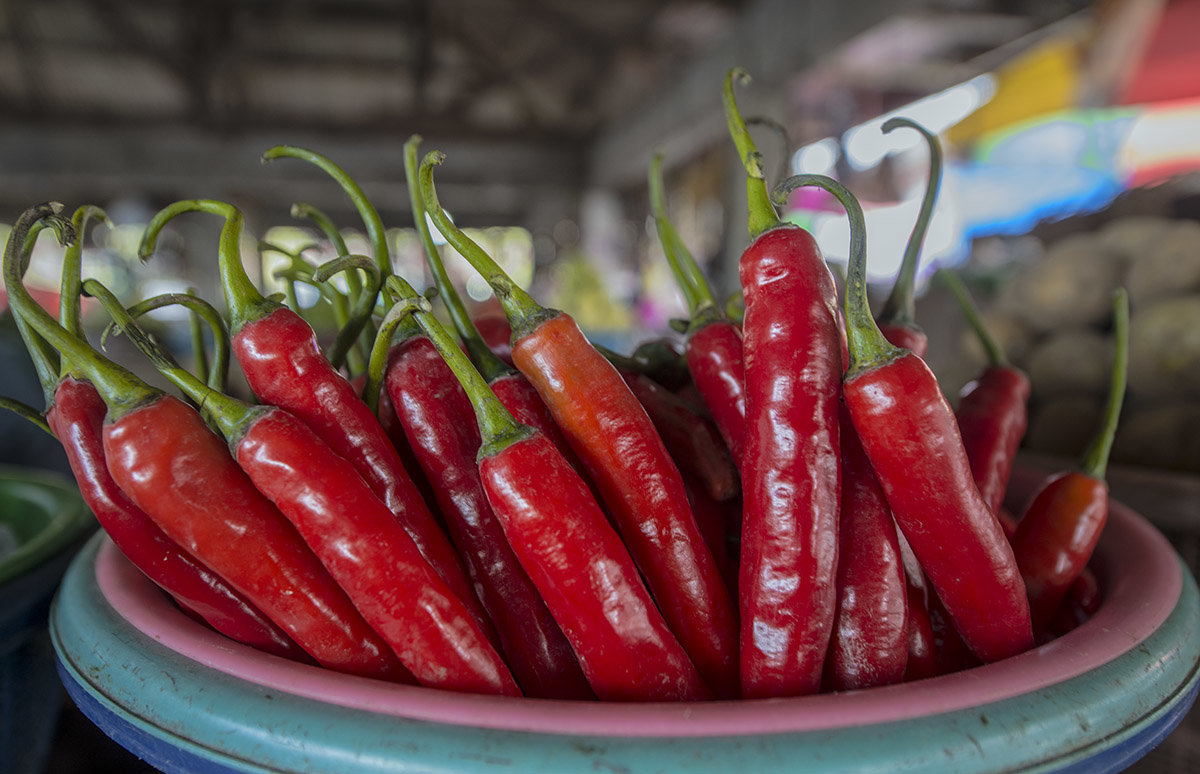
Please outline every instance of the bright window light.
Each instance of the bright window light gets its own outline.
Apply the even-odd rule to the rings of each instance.
[[[842,137],[847,159],[853,169],[864,170],[874,167],[887,155],[912,149],[924,144],[924,139],[917,133],[910,131],[883,134],[881,125],[894,116],[904,116],[920,124],[937,135],[964,119],[989,100],[995,94],[996,80],[994,75],[984,74],[882,115],[848,130]]]

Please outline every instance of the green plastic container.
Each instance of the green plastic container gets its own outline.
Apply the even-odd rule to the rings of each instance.
[[[48,628],[49,604],[72,557],[95,527],[95,520],[86,508],[73,482],[58,475],[30,469],[0,467],[0,529],[8,549],[0,558],[0,772],[7,774],[36,774],[42,772],[58,716],[62,697]]]

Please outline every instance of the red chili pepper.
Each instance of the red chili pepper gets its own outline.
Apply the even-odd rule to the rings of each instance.
[[[229,442],[236,460],[254,484],[296,528],[367,621],[421,684],[456,691],[520,696],[510,672],[467,607],[440,578],[399,523],[349,463],[330,448],[310,428],[287,411],[271,406],[251,406],[207,387],[178,366],[140,331],[110,293],[92,280],[84,283],[164,376],[200,404],[208,406],[214,423]]]
[[[143,257],[152,254],[157,235],[168,221],[182,212],[197,210],[225,217],[220,244],[220,272],[232,324],[234,352],[251,389],[263,402],[284,408],[309,425],[336,453],[350,461],[375,493],[395,515],[439,574],[475,613],[482,626],[487,620],[451,543],[434,518],[375,416],[349,383],[322,355],[312,328],[298,314],[262,296],[247,277],[241,262],[239,243],[243,220],[241,212],[226,203],[208,200],[185,200],[165,207],[148,224],[138,251]]]
[[[217,572],[275,622],[319,663],[337,671],[388,679],[406,679],[407,673],[377,634],[368,626],[293,527],[254,487],[229,454],[224,442],[209,430],[197,412],[182,401],[162,393],[99,354],[61,327],[39,308],[21,285],[17,262],[5,254],[5,284],[14,309],[19,309],[23,319],[88,377],[109,407],[103,431],[104,458],[116,484],[179,545]],[[23,217],[47,217],[52,209],[32,210]]]
[[[768,197],[759,158],[734,102],[733,80],[747,75],[736,68],[726,77],[724,93],[726,117],[747,173],[752,242],[740,257],[739,272],[745,304],[743,335],[745,352],[746,446],[741,466],[744,499],[739,590],[741,602],[741,674],[744,697],[759,698],[806,694],[819,690],[834,620],[840,503],[839,410],[842,368],[835,282],[810,233],[796,226],[781,224]]]
[[[1107,521],[1109,492],[1105,477],[1109,455],[1118,424],[1126,387],[1128,360],[1128,300],[1124,288],[1115,293],[1114,312],[1115,353],[1108,399],[1101,424],[1083,457],[1079,469],[1058,472],[1043,483],[1019,519],[1012,543],[1028,594],[1036,634],[1041,637],[1045,635],[1054,615],[1070,588],[1086,566]]]
[[[580,476],[542,433],[516,422],[466,360],[454,341],[432,315],[418,309],[415,316],[470,395],[483,441],[478,454],[479,473],[488,499],[514,551],[578,656],[579,662],[596,696],[603,700],[632,701],[700,700],[711,697],[701,676],[671,632],[642,581],[634,562]],[[389,318],[409,311],[403,301],[389,313]]]
[[[702,487],[710,498],[718,502],[724,502],[736,496],[740,491],[739,476],[736,464],[714,423],[698,413],[684,400],[643,374],[618,367],[618,371],[630,389],[646,411],[679,469]]]
[[[102,428],[107,406],[91,382],[77,376],[73,361],[63,357],[58,377],[52,377],[49,369],[39,368],[39,376],[48,379],[42,386],[47,398],[46,427],[61,443],[83,499],[109,537],[133,564],[176,600],[181,607],[226,636],[269,653],[296,660],[312,660],[279,628],[217,574],[178,546],[120,490],[108,471],[103,451]],[[80,319],[80,272],[82,237],[88,221],[94,217],[108,219],[101,209],[85,206],[76,210],[71,222],[71,234],[62,234],[69,241],[63,259],[60,295],[60,320],[64,328],[82,338]],[[14,231],[16,238],[9,241],[10,250],[21,240],[21,229],[31,236],[47,221],[28,222],[33,212]],[[28,235],[24,240],[27,247],[33,247]],[[37,356],[37,347],[31,347],[31,355]]]
[[[491,283],[513,326],[513,361],[536,388],[589,473],[672,629],[718,697],[736,696],[736,615],[733,602],[690,510],[683,481],[647,414],[613,366],[592,346],[569,315],[542,307],[508,278],[499,265],[450,221],[438,204],[432,181],[432,169],[445,155],[431,151],[420,167],[421,188],[429,214],[444,236]]]
[[[512,366],[511,343],[511,327],[506,317],[501,314],[487,313],[472,317],[472,323],[494,354],[507,364]]]
[[[956,275],[941,269],[938,274],[952,291],[987,355],[988,365],[976,379],[966,385],[961,392],[956,415],[975,481],[992,511],[999,519],[1014,460],[1027,428],[1028,419],[1027,406],[1031,391],[1031,384],[1026,374],[1008,362],[1001,348],[989,332],[968,292]]]
[[[686,335],[686,360],[694,383],[737,464],[743,460],[746,441],[746,397],[742,328],[725,315],[723,307],[718,304],[705,278],[668,218],[664,199],[661,169],[662,154],[655,154],[651,164],[649,180],[651,202],[659,237],[669,264],[688,305],[690,318]]]
[[[904,117],[892,117],[880,127],[885,134],[898,128],[907,127],[918,131],[926,141],[930,156],[928,181],[919,214],[909,239],[896,280],[877,318],[877,323],[885,338],[896,347],[910,350],[919,357],[925,357],[929,337],[915,321],[915,287],[921,247],[925,237],[939,190],[942,176],[942,151],[937,136],[916,122]]]
[[[841,411],[842,497],[837,577],[838,603],[826,669],[833,690],[850,690],[897,683],[903,679],[909,658],[910,630],[908,611],[908,587],[895,525],[885,496],[858,439],[847,411]]]
[[[999,524],[975,484],[954,415],[927,364],[910,352],[888,344],[870,314],[866,290],[865,243],[861,206],[847,190],[829,177],[802,174],[788,180],[777,193],[782,195],[800,185],[819,185],[837,196],[851,217],[851,244],[845,313],[851,361],[844,380],[843,395],[859,437],[883,488],[896,519],[939,598],[965,642],[979,658],[988,663],[1019,653],[1032,646],[1032,632],[1024,586],[1010,547]]]

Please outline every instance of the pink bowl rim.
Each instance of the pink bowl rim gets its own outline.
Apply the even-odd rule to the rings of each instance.
[[[1182,573],[1177,555],[1161,533],[1131,509],[1113,501],[1106,529],[1091,562],[1107,591],[1103,605],[1089,621],[1060,638],[1015,657],[954,674],[880,688],[785,699],[689,703],[610,703],[523,699],[462,694],[350,676],[268,655],[234,642],[188,618],[107,540],[100,545],[95,566],[96,581],[106,601],[128,624],[165,647],[200,664],[265,688],[334,705],[420,721],[532,733],[621,737],[694,737],[817,731],[900,721],[971,708],[1049,688],[1110,662],[1137,646],[1160,627],[1175,607],[1182,589]]]

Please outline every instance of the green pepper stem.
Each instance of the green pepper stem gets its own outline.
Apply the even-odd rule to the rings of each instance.
[[[1084,473],[1099,480],[1104,480],[1108,461],[1118,425],[1127,383],[1129,336],[1129,315],[1127,290],[1119,287],[1114,294],[1114,359],[1111,372],[1109,393],[1103,413],[1101,426],[1084,454],[1081,468]]]
[[[446,156],[443,152],[435,150],[425,154],[418,172],[419,184],[425,208],[433,222],[446,239],[489,284],[501,304],[513,330],[514,340],[521,337],[538,324],[556,313],[541,306],[525,291],[515,284],[499,264],[452,222],[439,203],[433,180],[433,168],[444,162]]]
[[[882,131],[886,134],[900,127],[907,127],[918,131],[928,144],[930,156],[928,180],[918,217],[911,232],[897,277],[892,289],[881,310],[879,317],[880,321],[895,325],[915,325],[915,286],[919,257],[940,188],[943,167],[941,146],[937,136],[919,124],[905,117],[893,117],[883,124]]]
[[[215,370],[210,368],[209,363],[208,350],[203,327],[204,320],[200,313],[191,310],[188,315],[189,331],[197,378],[206,383],[212,385],[211,379]],[[185,292],[190,297],[199,298],[198,291],[194,288],[188,287]],[[225,388],[222,382],[221,389]]]
[[[972,329],[985,352],[990,366],[1008,366],[1009,362],[1003,350],[988,329],[978,308],[961,279],[954,273],[945,269],[939,269],[934,275],[944,283],[954,296],[965,318]]]
[[[14,320],[20,336],[27,349],[47,405],[53,400],[58,375],[62,367],[58,353],[43,339],[31,330],[27,322],[18,314],[13,314]],[[19,276],[23,279],[31,260],[32,252],[39,234],[47,227],[56,231],[60,243],[66,236],[54,220],[42,219],[33,222],[24,237],[20,239],[21,247],[18,257]],[[14,232],[10,232],[9,245],[13,243]]]
[[[184,212],[199,211],[223,217],[224,221],[219,240],[218,252],[219,272],[234,335],[246,324],[263,318],[280,307],[278,303],[263,296],[247,274],[241,258],[240,242],[245,216],[231,204],[214,200],[181,200],[162,209],[148,223],[139,245],[138,254],[145,261],[153,254],[159,233],[170,220]]]
[[[111,222],[103,209],[92,205],[84,205],[75,210],[72,219],[72,225],[77,237],[67,247],[64,253],[60,285],[60,322],[68,331],[82,338],[85,334],[82,327],[81,312],[82,261],[83,239],[88,223],[91,219],[97,219],[111,227]]]
[[[233,448],[260,412],[259,407],[250,406],[207,385],[178,364],[175,359],[143,330],[112,292],[97,280],[88,279],[83,282],[83,290],[98,300],[122,331],[162,375],[202,408],[207,419],[213,422]]]
[[[198,378],[214,390],[224,391],[226,385],[230,360],[230,343],[229,334],[224,321],[220,314],[212,305],[190,290],[184,294],[163,294],[143,300],[124,310],[124,315],[134,320],[149,312],[172,305],[182,306],[189,310],[189,316],[194,325],[193,341],[196,348],[197,369],[203,372]],[[214,356],[211,370],[207,364],[204,351],[204,338],[198,322],[205,322],[212,332],[214,341]],[[104,328],[100,338],[101,347],[105,345],[115,326],[120,330],[125,330],[115,318],[111,309],[106,308],[115,321]],[[101,284],[97,282],[84,286],[112,294]]]
[[[750,82],[750,76],[744,69],[735,67],[729,70],[725,79],[723,91],[723,105],[729,131],[747,175],[747,188],[749,219],[749,232],[752,239],[781,223],[768,192],[761,157],[738,109],[734,92],[735,80],[744,84]]]
[[[367,256],[355,254],[344,254],[323,264],[313,272],[312,278],[324,288],[330,288],[326,281],[340,271],[357,278],[357,271],[362,270],[367,275],[367,292],[358,294],[353,310],[342,324],[327,353],[327,358],[336,369],[349,362],[352,372],[361,371],[364,365],[360,356],[355,350],[355,346],[372,315],[381,285],[381,280],[377,265]],[[332,293],[337,294],[336,290],[329,289]]]
[[[394,276],[387,279],[392,295],[399,300],[385,318],[385,325],[392,318],[412,315],[434,345],[465,391],[473,407],[482,440],[479,457],[492,456],[510,445],[529,436],[532,431],[526,426],[517,421],[495,395],[482,376],[459,347],[455,339],[433,314],[429,302],[400,277]]]
[[[18,400],[4,396],[0,396],[0,409],[5,409],[27,420],[45,432],[53,437],[54,434],[41,412],[30,406]]]
[[[329,216],[314,206],[306,203],[294,203],[290,211],[294,218],[306,218],[312,221],[331,243],[337,256],[348,255],[349,250],[345,240],[340,231]],[[352,372],[356,373],[362,370],[369,355],[369,350],[376,333],[373,320],[369,315],[363,325],[356,345],[348,354],[348,363]],[[346,276],[347,285],[352,302],[357,305],[369,306],[373,311],[382,284],[383,276],[379,278],[378,284],[373,286],[367,297],[369,301],[363,298],[365,288],[356,272],[348,272]]]
[[[392,274],[391,257],[385,228],[377,210],[356,181],[340,167],[321,154],[294,146],[280,145],[268,149],[262,157],[264,162],[284,157],[296,158],[313,164],[324,171],[338,183],[351,199],[364,223],[374,254],[381,278],[385,279]]]
[[[410,315],[394,315],[389,320],[387,313],[396,307],[394,305],[389,309],[378,310],[383,318],[378,327],[368,358],[365,384],[363,388],[362,397],[373,413],[378,416],[380,394],[383,389],[393,341],[398,337],[403,341],[421,334],[421,330]],[[397,288],[412,287],[396,274],[388,278],[398,278],[390,284]],[[421,297],[423,302],[428,305],[428,301]]]
[[[43,219],[58,220],[58,225],[71,241],[75,237],[71,223],[60,217],[61,205],[52,203],[38,205],[23,212],[13,227],[3,258],[3,277],[12,311],[37,334],[64,357],[70,359],[75,368],[92,382],[109,407],[109,416],[114,419],[162,395],[160,391],[148,385],[129,371],[104,357],[80,338],[69,332],[35,302],[22,283],[20,271],[20,258],[16,246],[22,243],[32,224]]]
[[[745,119],[747,126],[753,126],[757,125],[769,128],[779,138],[782,148],[782,154],[777,173],[778,177],[777,183],[786,179],[789,175],[791,167],[791,158],[793,154],[791,139],[786,128],[781,122],[766,116],[755,116]]]
[[[845,207],[850,223],[850,254],[847,269],[844,312],[848,344],[849,360],[846,378],[896,358],[905,351],[890,344],[880,330],[871,312],[867,290],[866,267],[865,220],[861,206],[852,193],[837,181],[827,176],[814,174],[802,174],[790,177],[775,189],[774,196],[777,201],[786,199],[789,194],[797,188],[807,186],[817,186],[832,194]]]
[[[447,271],[429,227],[424,203],[419,186],[418,148],[422,138],[414,134],[404,145],[405,172],[414,223],[438,292],[448,313],[450,319],[472,362],[488,383],[504,375],[512,373],[513,369],[497,356],[485,342],[470,316]]]
[[[667,211],[662,170],[663,154],[657,151],[652,157],[649,173],[649,191],[651,208],[659,238],[668,264],[685,299],[691,317],[695,321],[700,315],[700,310],[717,307],[711,288],[692,255],[683,242],[670,220]]]

